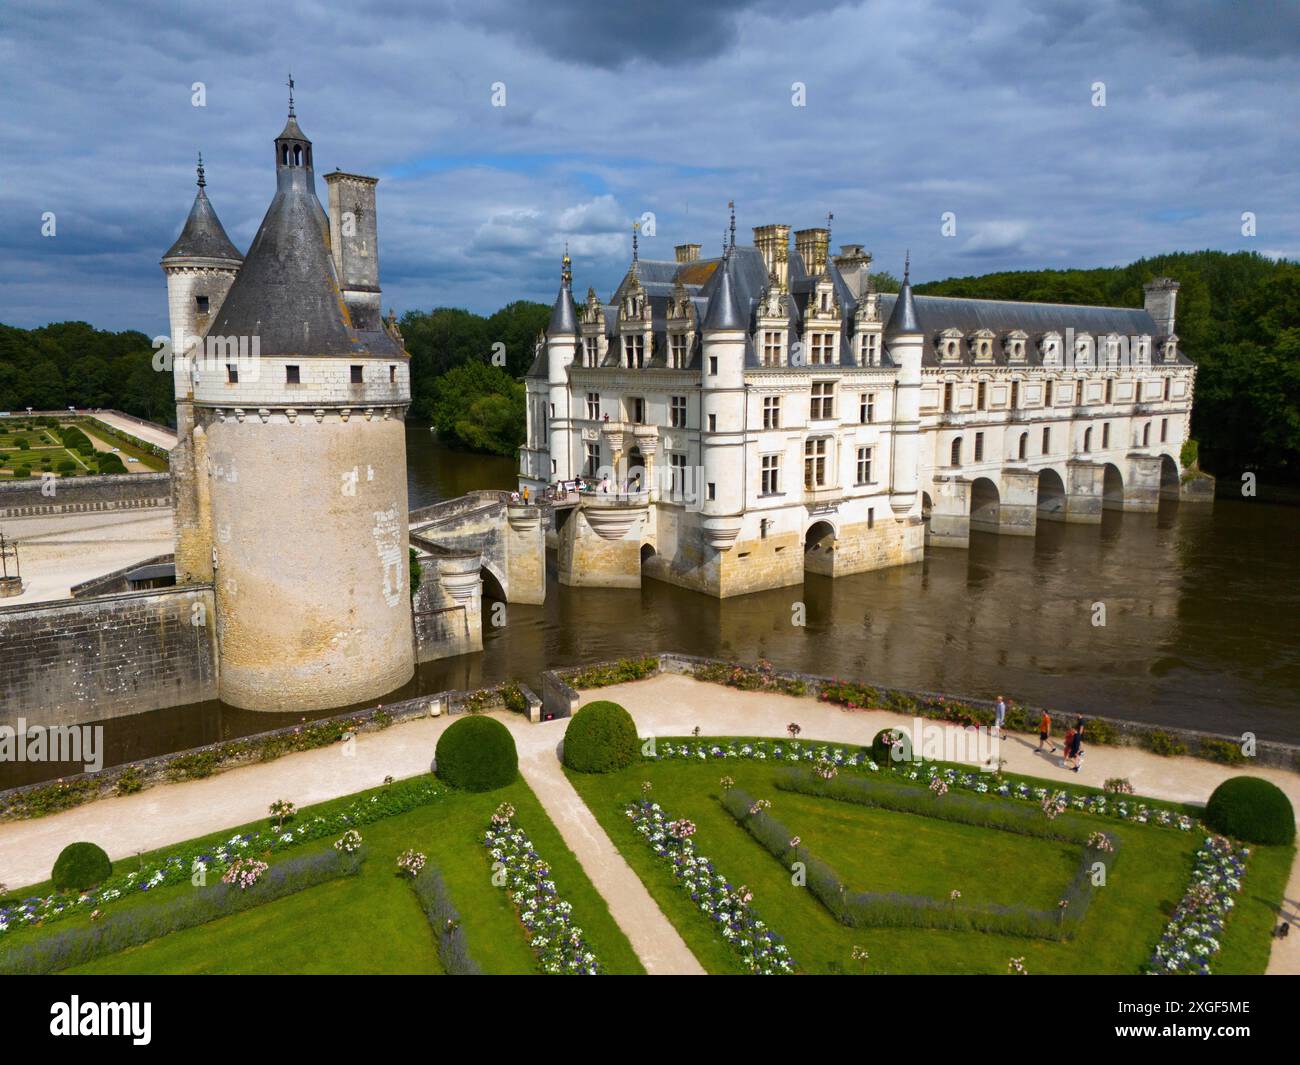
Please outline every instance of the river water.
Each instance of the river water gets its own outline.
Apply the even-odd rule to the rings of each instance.
[[[972,533],[970,550],[931,550],[922,564],[831,580],[811,575],[803,585],[721,601],[650,580],[639,590],[567,589],[550,576],[544,606],[509,605],[505,627],[485,629],[483,653],[425,664],[414,681],[384,702],[452,688],[469,689],[511,678],[534,685],[544,669],[657,651],[674,651],[748,661],[764,657],[781,667],[890,685],[988,697],[998,694],[1065,710],[1300,743],[1300,508],[1242,499],[1220,499],[1212,509],[1164,502],[1156,515],[1105,512],[1101,527],[1042,523],[1033,539]],[[209,703],[147,713],[105,723],[108,765],[301,721],[302,715],[264,714]],[[453,452],[439,445],[426,428],[408,428],[410,507],[414,509],[476,489],[514,487],[514,460]],[[9,764],[0,768],[0,788],[57,774],[57,767]],[[806,625],[793,625],[794,604],[803,602]]]

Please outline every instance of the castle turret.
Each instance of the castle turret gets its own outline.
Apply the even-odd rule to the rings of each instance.
[[[727,549],[739,533],[744,508],[744,419],[745,409],[744,366],[750,315],[740,304],[734,274],[734,257],[730,247],[716,273],[717,281],[711,293],[701,327],[703,357],[701,451],[704,525],[714,549]]]
[[[203,337],[233,284],[244,259],[229,238],[207,196],[205,170],[200,153],[197,168],[197,192],[182,232],[160,261],[167,281],[174,393],[177,403],[178,445],[169,456],[174,505],[175,561],[177,583],[204,582],[212,580],[212,548],[206,508],[206,486],[199,483],[193,440],[193,356],[196,343]]]
[[[291,104],[288,122],[275,140],[276,192],[237,276],[205,337],[205,359],[195,376],[193,441],[201,493],[206,493],[220,653],[219,696],[224,701],[250,710],[313,710],[369,701],[399,687],[413,676],[414,654],[409,582],[404,415],[410,400],[409,360],[396,331],[360,313],[345,299],[326,218],[314,188],[312,146],[299,126]]]
[[[884,332],[885,344],[891,359],[898,367],[894,404],[894,429],[892,447],[890,504],[896,514],[907,514],[915,506],[919,489],[920,443],[920,395],[923,336],[910,285],[910,254],[905,261],[904,278]]]
[[[546,415],[548,431],[548,451],[552,465],[549,480],[569,480],[577,474],[572,465],[574,458],[569,444],[572,422],[569,400],[568,367],[574,362],[578,341],[578,328],[571,289],[572,283],[571,261],[566,249],[562,262],[561,286],[555,301],[546,334],[546,348],[548,395]],[[549,471],[542,471],[544,477]]]

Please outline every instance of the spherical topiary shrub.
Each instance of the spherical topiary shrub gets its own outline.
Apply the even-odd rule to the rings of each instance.
[[[59,890],[85,890],[104,882],[112,873],[111,863],[104,849],[90,842],[76,842],[64,848],[56,860],[51,875],[54,886]]]
[[[1219,833],[1247,842],[1270,845],[1290,843],[1295,837],[1295,815],[1290,801],[1279,787],[1258,777],[1238,776],[1222,782],[1212,794],[1205,809],[1205,823]]]
[[[579,772],[604,773],[627,767],[635,759],[638,748],[638,737],[635,723],[629,713],[619,704],[602,700],[585,705],[574,715],[565,733],[563,744],[563,761],[566,766]]]
[[[872,743],[872,760],[878,765],[888,765],[896,761],[909,761],[911,757],[911,745],[910,738],[905,731],[893,728],[887,728],[878,732]],[[896,758],[892,751],[893,746],[900,746],[900,750]]]
[[[439,737],[436,749],[436,772],[438,777],[456,787],[475,792],[494,790],[514,782],[518,775],[518,760],[515,742],[509,731],[501,722],[489,717],[468,716],[456,721]]]

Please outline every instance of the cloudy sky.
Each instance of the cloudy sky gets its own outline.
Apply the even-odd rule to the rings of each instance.
[[[1300,257],[1295,161],[1300,158],[1300,3],[1280,0],[1214,4],[1208,0],[913,0],[624,3],[390,0],[343,7],[321,2],[15,0],[0,23],[0,321],[26,327],[69,318],[156,334],[166,328],[165,286],[157,260],[177,234],[194,195],[194,154],[203,150],[211,198],[236,244],[246,249],[275,188],[271,142],[283,123],[289,69],[297,81],[298,117],[315,147],[318,174],[337,168],[379,177],[380,263],[386,303],[403,310],[453,304],[486,313],[515,298],[553,299],[564,243],[574,254],[575,285],[608,294],[630,257],[630,223],[652,211],[656,234],[642,238],[643,257],[672,258],[672,244],[693,241],[718,250],[734,198],[742,242],[755,224],[816,225],[834,211],[834,243],[864,243],[880,267],[898,273],[907,247],[920,280],[1006,269],[1121,264],[1152,253],[1207,247]],[[1257,236],[1242,236],[1242,212],[1256,214]],[[56,236],[41,236],[44,213],[54,212]],[[956,234],[943,235],[944,212],[955,214]],[[205,106],[193,106],[194,82],[205,86]],[[504,84],[505,106],[493,106],[494,83]]]

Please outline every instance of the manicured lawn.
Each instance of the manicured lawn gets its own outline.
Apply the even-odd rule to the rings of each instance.
[[[753,796],[771,800],[771,814],[804,839],[809,849],[856,887],[944,895],[956,887],[968,901],[1040,902],[1069,880],[1079,857],[1071,848],[1001,832],[936,822],[925,832],[915,822],[933,819],[855,807],[776,790],[772,781],[785,767],[741,760],[701,763],[673,761],[644,762],[618,773],[598,777],[569,772],[570,780],[704,966],[712,973],[741,972],[732,955],[623,815],[624,804],[639,795],[642,780],[653,783],[652,797],[673,816],[696,822],[696,846],[734,883],[748,885],[760,915],[784,938],[802,972],[862,972],[850,957],[855,944],[870,950],[869,973],[1005,973],[1011,957],[1023,957],[1029,973],[1138,973],[1186,887],[1200,835],[1070,812],[1058,820],[1087,830],[1102,829],[1118,837],[1121,851],[1108,885],[1098,891],[1078,936],[1069,942],[940,930],[852,929],[838,924],[810,893],[792,883],[791,873],[754,841],[720,805],[720,777],[727,775]],[[1267,953],[1267,929],[1259,929],[1256,914],[1250,921],[1234,919],[1225,934],[1228,962],[1259,970]],[[1272,855],[1249,872],[1244,896],[1271,894],[1272,863],[1287,864],[1286,855]],[[944,852],[963,847],[965,856]],[[1239,919],[1254,910],[1244,904]]]
[[[1259,974],[1265,971],[1269,958],[1272,932],[1279,923],[1279,905],[1284,895],[1295,853],[1295,846],[1253,847],[1242,891],[1226,926],[1222,950],[1212,968],[1217,974]]]
[[[493,810],[503,800],[515,804],[515,822],[525,828],[550,865],[561,894],[572,903],[576,917],[608,973],[641,973],[642,967],[593,886],[526,784],[521,779],[507,788],[480,794],[450,791],[435,803],[361,827],[368,855],[360,876],[332,882],[236,915],[176,933],[72,971],[92,973],[440,973],[433,936],[408,880],[397,874],[396,857],[410,847],[423,852],[441,871],[461,916],[472,955],[488,973],[536,973],[536,964],[526,936],[504,891],[492,885],[490,862],[481,839]],[[112,907],[147,905],[164,893],[188,891],[184,885],[131,897]],[[300,812],[300,817],[350,802],[351,797]],[[80,915],[49,927],[59,928],[88,919]],[[329,847],[332,839],[302,845],[303,849]],[[210,836],[213,841],[230,837],[234,828]],[[40,929],[27,929],[17,935],[40,935]]]
[[[77,420],[74,424],[88,436],[120,451],[120,457],[129,472],[140,472],[142,468],[153,471],[166,470],[169,465],[168,461],[140,448],[86,420]],[[127,463],[127,456],[136,458],[139,462]]]

